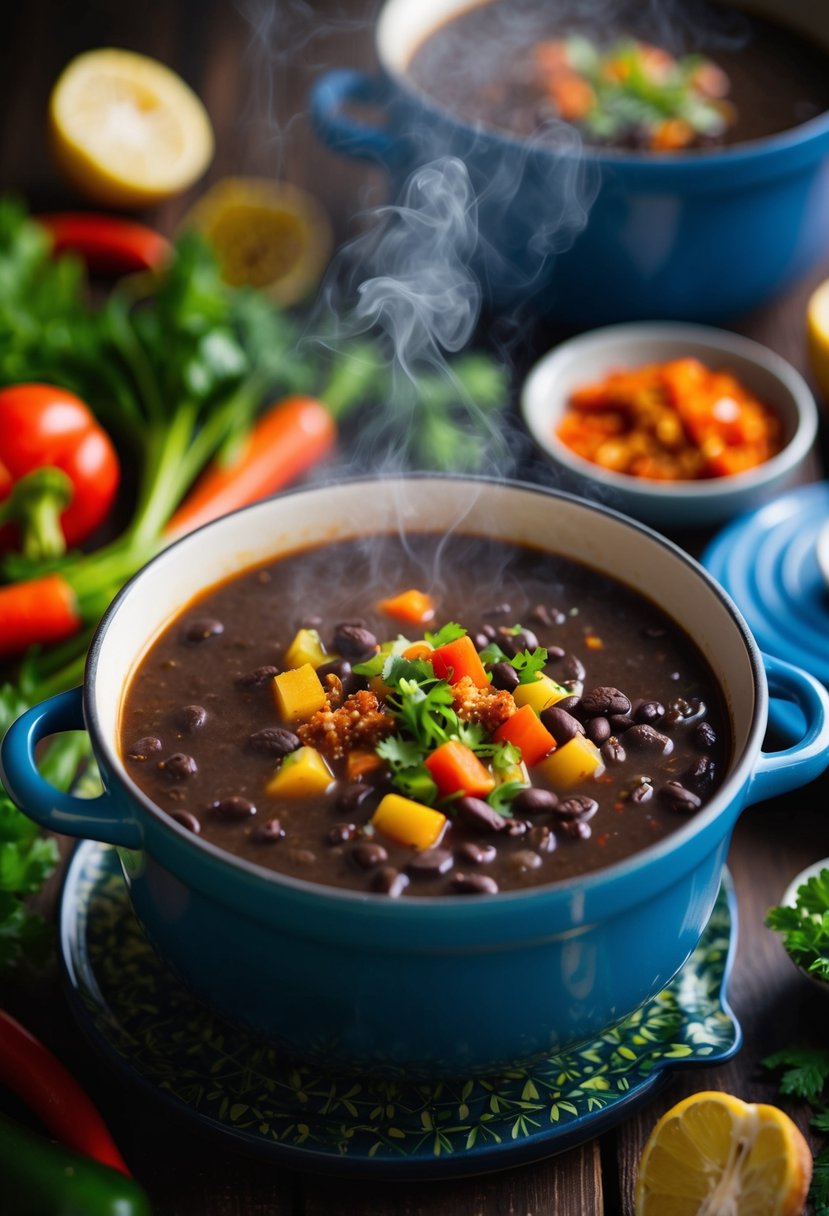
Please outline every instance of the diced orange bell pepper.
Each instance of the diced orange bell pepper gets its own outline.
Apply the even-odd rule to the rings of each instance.
[[[417,589],[410,589],[390,598],[385,599],[379,603],[380,610],[394,618],[410,624],[424,624],[434,619],[435,611],[433,601],[429,595]]]
[[[490,681],[470,635],[463,636],[435,649],[428,657],[438,677],[446,680],[451,684],[456,683],[467,675],[477,687],[484,688],[488,687]]]
[[[434,779],[441,797],[445,798],[458,793],[468,796],[484,797],[496,786],[495,778],[470,748],[456,740],[450,740],[440,746],[425,759],[424,763]]]
[[[520,749],[523,761],[529,766],[536,764],[557,747],[556,740],[543,724],[533,708],[527,703],[498,727],[493,736],[496,741],[510,743]]]

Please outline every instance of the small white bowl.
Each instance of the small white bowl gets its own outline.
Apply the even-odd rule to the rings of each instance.
[[[525,380],[521,395],[521,411],[532,438],[560,472],[560,486],[658,527],[710,527],[757,506],[798,481],[817,435],[818,409],[804,378],[784,359],[759,343],[725,330],[683,323],[639,322],[593,330],[561,344],[536,363]],[[556,437],[556,428],[574,388],[603,378],[612,369],[632,368],[685,356],[695,357],[714,370],[727,369],[780,416],[784,432],[783,450],[762,465],[737,475],[697,481],[659,482],[609,471],[577,455]]]

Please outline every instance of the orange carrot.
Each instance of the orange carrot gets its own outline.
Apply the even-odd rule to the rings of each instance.
[[[29,646],[38,643],[47,644],[65,640],[79,631],[83,624],[83,619],[79,611],[74,591],[69,583],[57,572],[40,577],[0,587],[0,657],[4,658],[23,653]]]
[[[240,453],[228,464],[214,463],[207,468],[168,523],[164,534],[169,538],[181,535],[232,511],[276,492],[289,484],[329,454],[336,442],[337,428],[331,414],[322,402],[309,396],[296,395],[285,398],[266,411],[255,424]]]
[[[456,740],[450,740],[440,746],[426,758],[424,762],[432,776],[438,788],[439,795],[443,798],[459,793],[467,796],[484,797],[495,787],[495,781],[492,775],[470,748]]]
[[[519,748],[525,763],[529,766],[536,764],[556,747],[556,740],[546,728],[530,705],[525,705],[498,727],[493,736],[496,741],[510,743]]]
[[[346,778],[351,782],[359,781],[369,774],[381,768],[384,762],[376,751],[354,748],[348,752],[346,759]]]
[[[395,596],[381,601],[379,605],[380,610],[396,619],[413,624],[424,624],[433,619],[435,612],[434,606],[431,598],[428,594],[416,589],[410,589]]]
[[[429,660],[433,652],[433,648],[427,641],[416,641],[407,647],[402,653],[402,657],[408,660]]]
[[[465,635],[457,639],[437,648],[428,656],[436,675],[452,684],[456,683],[465,676],[469,677],[476,686],[484,688],[489,686],[489,679],[471,637]]]

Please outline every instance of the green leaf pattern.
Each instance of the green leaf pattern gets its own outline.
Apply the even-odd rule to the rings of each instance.
[[[319,1067],[287,1061],[278,1050],[214,1017],[172,978],[157,959],[132,914],[114,849],[88,845],[69,912],[77,921],[73,960],[77,993],[95,1030],[129,1067],[188,1111],[258,1142],[313,1149],[316,1154],[395,1161],[415,1156],[441,1158],[573,1131],[578,1122],[600,1114],[605,1117],[667,1066],[724,1061],[739,1048],[740,1031],[723,1001],[732,920],[727,874],[704,937],[684,969],[667,989],[617,1027],[591,1043],[499,1077],[425,1083],[329,1077]]]

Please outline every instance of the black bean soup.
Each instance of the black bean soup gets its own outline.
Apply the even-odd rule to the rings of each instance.
[[[215,845],[261,865],[323,884],[400,896],[483,894],[525,888],[596,870],[643,849],[689,822],[719,785],[730,753],[727,717],[714,674],[683,631],[642,595],[568,559],[474,536],[414,534],[344,541],[296,552],[216,586],[192,604],[152,645],[127,689],[120,730],[123,759],[132,778],[162,810]]]
[[[605,7],[599,29],[590,24],[589,7],[580,2],[547,6],[535,0],[489,0],[461,12],[431,32],[414,51],[406,70],[414,85],[444,108],[474,124],[539,140],[559,140],[560,120],[578,128],[587,144],[612,147],[672,151],[752,140],[789,129],[829,109],[829,58],[815,42],[768,21],[713,6],[700,18],[698,6],[684,5],[689,15],[682,20],[679,3],[670,6],[674,19],[655,22],[654,6],[619,3],[610,20]]]

